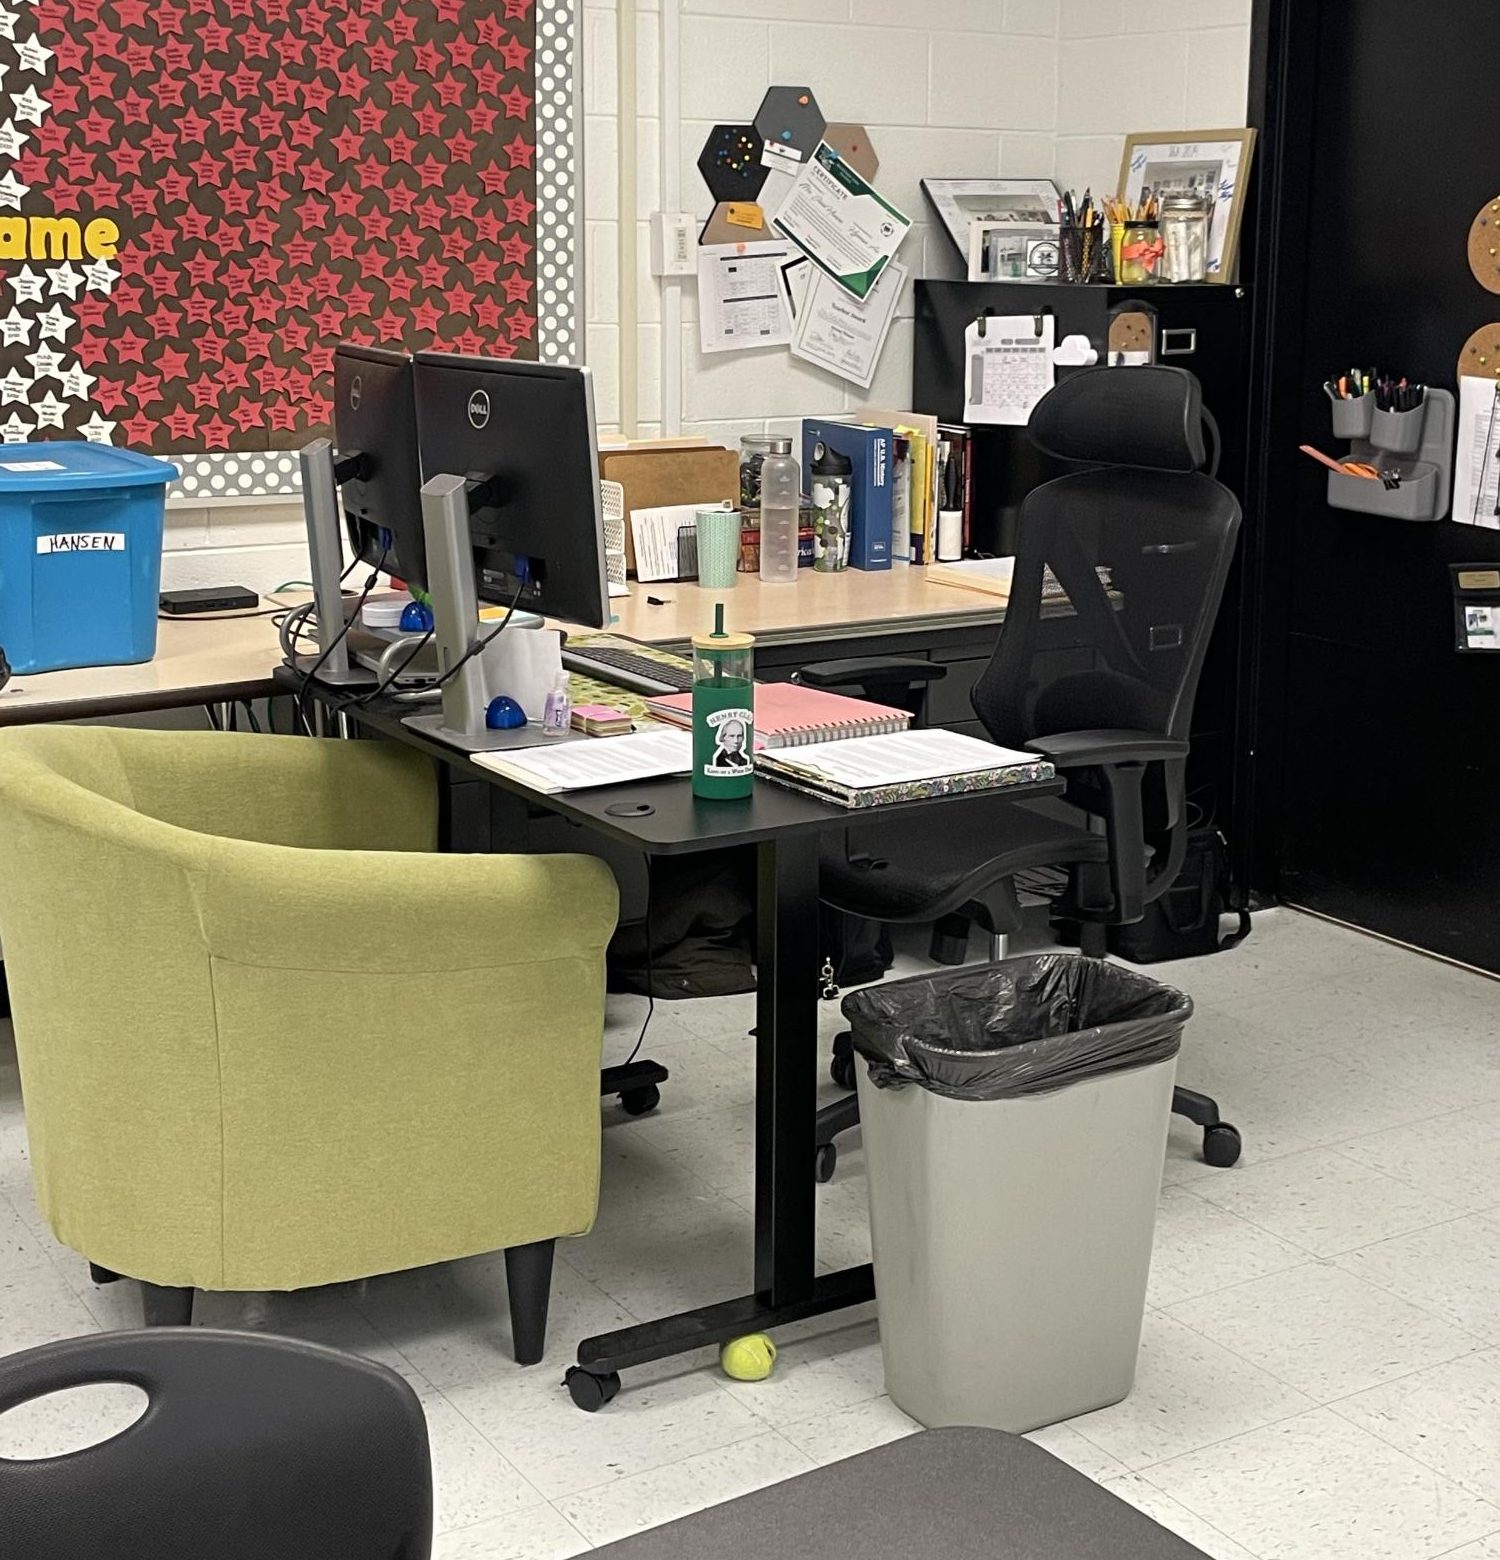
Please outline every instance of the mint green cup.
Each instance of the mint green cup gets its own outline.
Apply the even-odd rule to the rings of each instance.
[[[705,589],[720,590],[733,588],[736,582],[741,533],[741,517],[737,510],[716,507],[698,509],[695,515],[698,564],[698,584]]]

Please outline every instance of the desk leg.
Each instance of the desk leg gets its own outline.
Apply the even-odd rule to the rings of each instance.
[[[818,839],[812,834],[758,846],[758,944],[755,1247],[755,1289],[773,1307],[798,1303],[811,1294],[815,1264],[815,1183],[813,1173],[816,1109],[818,922]]]
[[[869,1301],[874,1295],[872,1269],[865,1265],[822,1276],[815,1272],[815,1132],[816,1122],[818,917],[816,837],[809,834],[759,846],[755,1256],[754,1293],[582,1341],[566,1382],[577,1405],[597,1410],[619,1390],[619,1370]]]

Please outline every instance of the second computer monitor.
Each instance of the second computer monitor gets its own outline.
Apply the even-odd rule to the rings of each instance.
[[[482,600],[520,607],[582,626],[601,628],[608,623],[607,577],[591,373],[587,368],[420,352],[415,358],[415,384],[422,471],[427,478],[449,473],[470,482],[470,533],[475,551],[477,593]]]
[[[334,440],[338,467],[353,461],[355,468],[339,485],[351,548],[361,561],[423,589],[427,585],[420,495],[421,484],[411,357],[402,353],[343,344],[335,352]]]

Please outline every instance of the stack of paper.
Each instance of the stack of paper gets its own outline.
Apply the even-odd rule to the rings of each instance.
[[[476,764],[545,793],[591,788],[688,773],[692,770],[692,741],[690,733],[674,730],[655,729],[633,735],[500,752],[475,753],[471,758]]]

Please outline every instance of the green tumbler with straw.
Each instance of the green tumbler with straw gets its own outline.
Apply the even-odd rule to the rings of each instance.
[[[754,725],[753,636],[727,633],[724,628],[724,605],[716,605],[714,632],[692,637],[694,672],[692,692],[692,722],[694,761],[692,784],[695,796],[715,800],[745,799],[752,794],[754,779]]]

